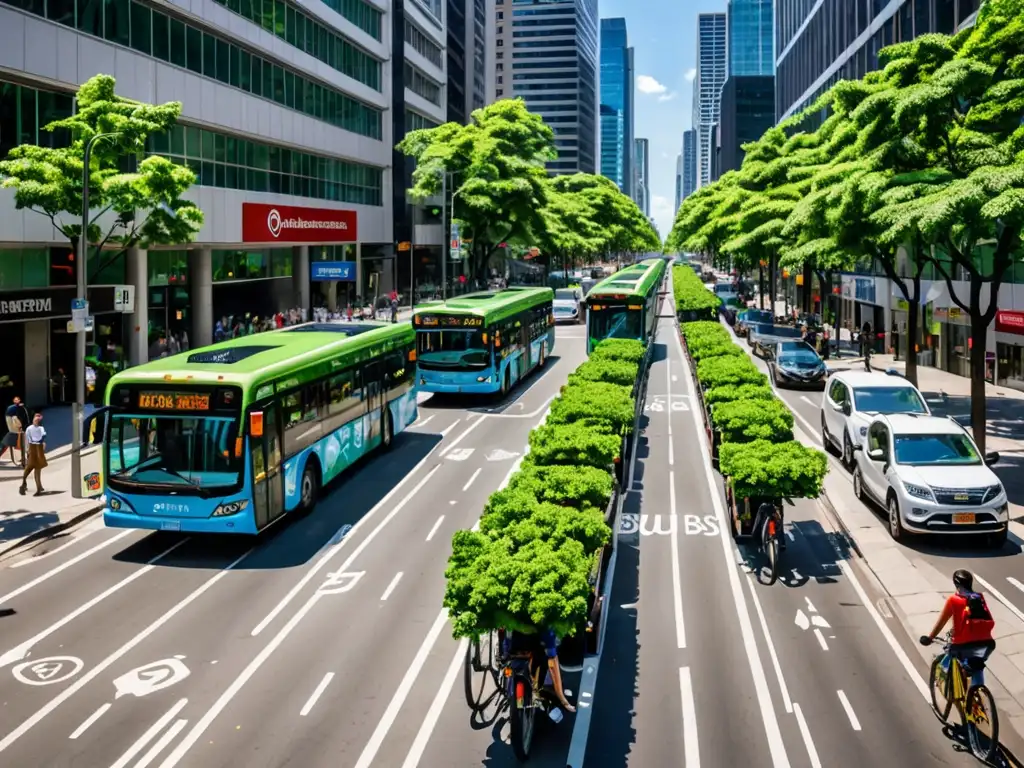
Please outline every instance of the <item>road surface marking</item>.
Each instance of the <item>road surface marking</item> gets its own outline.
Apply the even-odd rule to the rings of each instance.
[[[755,607],[773,666],[777,677],[785,709],[788,714],[793,714],[793,707],[787,685],[784,679],[781,667],[773,641],[769,632],[765,616],[752,579],[748,576],[747,580],[752,597],[752,601]]]
[[[108,702],[102,705],[88,718],[77,728],[70,734],[69,739],[76,740],[83,734],[104,714],[111,708],[112,704]]]
[[[813,631],[821,647],[824,651],[828,651],[829,648],[825,639],[820,629],[819,630],[816,626]]]
[[[437,721],[443,711],[445,702],[453,686],[458,675],[463,668],[468,641],[464,639],[459,642],[457,651],[451,662],[441,685],[436,694],[434,699],[402,765],[402,768],[415,768],[421,759]],[[566,691],[567,697],[570,692]]]
[[[133,768],[145,768],[150,765],[153,761],[185,727],[188,721],[185,719],[178,719],[161,737]]]
[[[108,597],[155,568],[156,563],[189,540],[185,538],[148,561],[147,565],[141,569],[131,574],[71,612],[49,627],[0,656],[0,667],[18,661],[27,657],[33,647]]]
[[[213,576],[151,624],[63,691],[0,741],[0,752],[4,751],[67,700],[125,656],[211,588],[255,550],[251,549]]]
[[[433,419],[435,418],[436,414],[433,414],[424,419],[420,419],[411,426],[416,427],[423,427]]]
[[[478,468],[473,474],[463,487],[462,490],[463,492],[467,491],[476,479],[480,474],[483,468]]]
[[[812,613],[816,613],[817,611],[816,609],[808,597],[805,596],[805,600],[809,611]]]
[[[673,600],[677,646],[680,650],[686,648],[686,639],[683,612],[682,599],[681,573],[679,553],[679,546],[676,504],[675,481],[674,471],[670,470],[670,516],[671,528],[670,535]]]
[[[809,405],[816,408],[820,406],[820,404],[815,404],[810,398],[805,395],[800,395],[800,399],[805,402]]]
[[[480,418],[476,420],[447,446],[440,454],[442,458],[450,454],[453,449],[457,446],[477,427],[486,421],[486,414],[482,414]],[[473,449],[468,449],[471,453]],[[446,433],[442,433],[444,436]]]
[[[474,452],[474,448],[461,448],[457,450],[450,450],[442,454],[443,458],[453,461],[457,461],[459,462],[466,461]]]
[[[188,699],[181,699],[146,731],[110,768],[125,768],[134,757],[145,748],[148,743],[169,724],[178,712],[186,706]]]
[[[1022,621],[1024,621],[1024,614],[1002,594],[981,577],[975,574],[975,579],[992,594]],[[1016,580],[1011,577],[1007,577],[1009,582],[1020,588],[1020,582],[1014,583]]]
[[[723,502],[719,494],[719,486],[712,473],[706,437],[696,418],[692,422],[697,445],[700,452],[707,485],[720,525],[720,540],[726,561],[730,586],[737,615],[744,647],[750,667],[772,761],[774,768],[788,768],[790,764],[777,716],[772,703],[767,678],[760,657],[749,614],[746,609],[738,570],[729,566],[733,545],[731,533],[732,527],[727,517]],[[689,365],[685,358],[678,333],[672,333],[685,370],[684,380],[690,379]]]
[[[82,531],[65,543],[55,549],[48,551],[13,564],[10,568],[18,568],[33,564],[53,556],[74,545],[80,542],[90,535],[102,529],[102,527],[98,527]]]
[[[456,419],[453,423],[444,429],[440,432],[440,436],[443,438],[445,437],[460,423],[461,419]]]
[[[672,429],[672,417],[670,412],[668,419],[667,437],[668,445],[668,458],[670,467],[674,466],[674,445]],[[666,394],[668,402],[672,402],[671,385],[671,366],[670,355],[666,354],[665,358],[666,370]]]
[[[338,544],[325,553],[307,573],[252,631],[251,636],[258,636],[287,606],[295,597],[337,553],[341,551],[346,543],[352,539],[352,535],[368,522],[392,497],[405,484],[404,480],[397,485],[354,525],[350,527]],[[426,483],[440,467],[439,463],[405,496],[385,519],[385,525]],[[430,458],[436,446],[412,469],[405,479],[411,478]],[[379,525],[370,535],[374,537],[380,529]],[[343,566],[339,571],[344,571],[348,568]],[[362,544],[357,552],[362,551]]]
[[[300,711],[300,716],[304,717],[308,715],[332,680],[335,675],[333,672],[328,672],[320,682],[315,689]]]
[[[434,536],[441,525],[445,517],[444,515],[441,515],[430,530],[426,538],[426,541],[431,541]]]
[[[798,724],[800,732],[806,747],[812,768],[822,768],[822,766],[812,739],[810,732],[799,704],[794,703],[794,711]]]
[[[22,594],[66,570],[81,561],[116,542],[136,532],[132,528],[118,534],[37,577],[31,581],[7,594],[0,596],[0,605],[6,605],[14,598]]]
[[[397,586],[404,572],[398,572],[385,590],[380,599],[382,601],[386,601]]]
[[[852,728],[856,731],[861,731],[862,729],[858,719],[844,691],[838,689],[837,694],[849,720]]]
[[[684,762],[685,768],[699,768],[700,763],[699,756],[698,731],[690,670],[687,666],[679,669],[680,688],[682,703],[682,711],[684,750]]]

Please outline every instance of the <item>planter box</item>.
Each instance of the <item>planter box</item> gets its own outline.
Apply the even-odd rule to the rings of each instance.
[[[754,534],[753,525],[757,510],[761,504],[768,503],[778,508],[782,506],[783,500],[779,498],[761,497],[751,497],[740,499],[736,499],[729,485],[728,478],[724,478],[726,500],[730,515],[734,537],[749,537]]]
[[[707,320],[713,321],[717,319],[718,313],[718,308],[709,308],[700,310],[679,310],[677,313],[677,318],[680,323],[692,322],[696,321]]]

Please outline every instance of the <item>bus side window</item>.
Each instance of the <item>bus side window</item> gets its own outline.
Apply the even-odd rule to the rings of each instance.
[[[349,400],[352,396],[353,390],[353,371],[349,370],[336,375],[329,380],[329,405],[328,409],[330,414],[334,415],[342,412],[350,406]]]
[[[387,384],[388,388],[394,388],[404,383],[409,380],[412,374],[410,365],[406,362],[406,354],[402,351],[389,353],[384,360],[385,370],[388,377]]]
[[[284,425],[287,430],[302,422],[302,400],[300,392],[293,392],[284,396],[282,400],[282,411],[284,419]]]
[[[301,418],[301,423],[307,423],[318,420],[318,399],[320,392],[320,383],[315,383],[305,386],[302,391],[303,407]]]

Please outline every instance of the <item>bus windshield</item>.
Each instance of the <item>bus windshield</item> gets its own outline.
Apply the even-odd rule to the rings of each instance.
[[[642,312],[637,310],[629,310],[624,307],[589,312],[590,337],[599,340],[611,338],[624,339],[643,339],[644,335],[642,319]]]
[[[202,494],[209,488],[241,485],[243,468],[242,451],[237,449],[238,417],[155,415],[137,416],[116,414],[112,417],[109,442],[107,446],[109,475],[108,482],[113,489],[130,492],[142,486],[173,487],[177,490]],[[195,490],[185,491],[191,485]]]
[[[488,345],[484,340],[484,331],[480,328],[471,330],[460,329],[456,330],[421,331],[417,332],[417,359],[420,368],[431,370],[484,370],[490,366],[490,351]]]

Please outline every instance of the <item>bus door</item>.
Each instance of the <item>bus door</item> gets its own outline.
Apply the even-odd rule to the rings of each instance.
[[[380,437],[382,433],[381,410],[383,404],[384,390],[382,385],[383,367],[378,359],[367,363],[363,368],[363,395],[366,406],[365,412],[369,418],[369,428],[364,435],[365,443],[371,444],[374,439]]]
[[[281,436],[277,404],[268,404],[262,407],[262,436],[255,436],[250,433],[250,454],[252,467],[254,512],[257,529],[261,529],[284,513],[283,476],[281,464]]]
[[[522,322],[520,328],[520,345],[522,349],[519,366],[519,380],[523,379],[535,364],[537,361],[533,359],[531,339],[531,327],[529,323]]]

